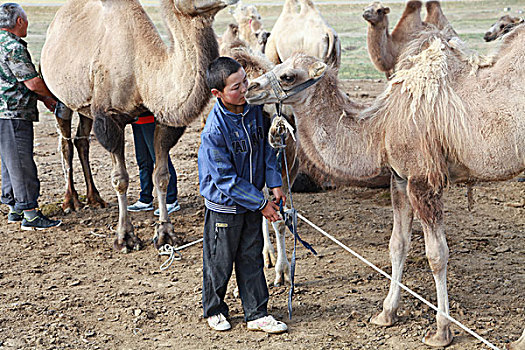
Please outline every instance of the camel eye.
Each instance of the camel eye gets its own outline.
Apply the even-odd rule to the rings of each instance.
[[[378,14],[382,14],[383,13],[383,9],[378,9],[377,12]]]
[[[501,24],[500,27],[500,29],[504,29],[505,25],[503,24]]]
[[[281,76],[281,80],[286,83],[292,83],[295,79],[296,78],[292,75],[285,74]]]

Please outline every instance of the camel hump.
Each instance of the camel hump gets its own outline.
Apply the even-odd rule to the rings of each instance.
[[[337,34],[334,30],[328,30],[325,37],[325,40],[327,44],[327,50],[324,57],[324,62],[336,69],[338,69],[340,65],[341,48],[341,44],[339,38]]]
[[[405,8],[405,12],[403,13],[409,14],[418,11],[422,8],[422,2],[418,0],[410,0],[412,1],[408,1]]]

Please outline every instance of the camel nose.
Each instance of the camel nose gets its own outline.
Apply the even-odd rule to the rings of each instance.
[[[486,32],[484,36],[484,40],[486,41],[490,41],[491,32]]]

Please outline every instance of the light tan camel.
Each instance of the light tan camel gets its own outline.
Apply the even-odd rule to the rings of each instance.
[[[523,84],[525,77],[525,28],[510,33],[491,67],[479,68],[473,76],[470,64],[465,61],[439,32],[422,33],[421,37],[407,45],[405,54],[401,57],[396,74],[383,94],[378,97],[372,106],[361,113],[338,87],[337,74],[316,58],[298,54],[251,83],[247,93],[247,101],[253,104],[282,102],[291,105],[294,109],[301,146],[309,157],[321,168],[335,176],[345,179],[365,179],[377,175],[384,165],[392,170],[391,191],[394,221],[390,245],[393,280],[400,282],[410,244],[413,215],[419,217],[424,232],[426,253],[436,286],[438,308],[437,331],[428,331],[423,341],[430,346],[445,346],[451,343],[450,321],[445,317],[449,312],[446,276],[449,253],[446,241],[442,195],[448,184],[469,181],[496,181],[510,179],[525,169],[525,91]],[[396,322],[400,298],[400,287],[392,281],[381,312],[372,318],[371,323],[388,327]],[[318,80],[317,84],[300,92],[290,90],[305,82]],[[509,80],[508,71],[514,72]]]
[[[93,127],[97,139],[110,153],[113,164],[112,183],[118,197],[119,209],[119,219],[114,247],[118,250],[140,249],[141,243],[133,232],[133,227],[127,211],[127,189],[129,180],[124,157],[124,127],[145,110],[153,112],[158,123],[155,133],[155,146],[156,162],[153,177],[159,203],[160,216],[153,242],[157,248],[166,243],[176,244],[178,239],[169,220],[166,205],[166,193],[169,176],[167,165],[168,153],[182,135],[187,125],[196,118],[208,102],[211,95],[205,81],[205,72],[209,63],[218,56],[218,46],[212,26],[215,13],[236,0],[162,0],[163,16],[169,31],[171,45],[166,45],[138,0],[114,1],[88,0],[69,0],[57,13],[47,32],[47,38],[42,50],[41,65],[44,78],[51,91],[70,108],[94,120]]]
[[[484,40],[488,42],[495,40],[499,38],[505,34],[511,31],[517,26],[525,22],[524,18],[509,16],[511,15],[505,15],[500,17],[496,23],[492,25],[490,29],[486,32],[484,36]]]
[[[417,0],[411,0],[406,3],[405,10],[391,33],[389,33],[389,26],[388,15],[390,12],[390,8],[385,6],[380,2],[374,2],[364,9],[363,18],[368,22],[367,39],[367,47],[370,59],[378,70],[385,73],[387,80],[391,77],[398,59],[402,52],[405,45],[430,24],[436,26],[439,30],[447,29],[450,36],[457,35],[450,25],[443,13],[439,1],[430,1],[426,3],[427,13],[424,23],[421,19],[421,12],[422,2]]]
[[[300,51],[319,58],[328,64],[338,69],[340,65],[341,47],[340,39],[333,28],[329,26],[311,0],[285,0],[282,12],[272,28],[270,36],[266,45],[266,49],[265,53],[269,60],[275,64],[281,63],[289,57],[296,51]]]
[[[239,27],[239,38],[247,43],[250,48],[254,51],[264,53],[269,34],[264,28],[261,16],[254,5],[245,5],[240,2],[238,2],[232,14]]]

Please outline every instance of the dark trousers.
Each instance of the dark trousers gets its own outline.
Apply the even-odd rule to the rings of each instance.
[[[40,191],[40,183],[38,177],[36,165],[33,158],[33,123],[30,121],[14,119],[0,119],[0,146],[2,185],[1,203],[13,205],[17,211],[33,209],[38,207],[38,199]]]
[[[154,137],[155,123],[150,123],[146,124],[132,124],[133,134],[135,146],[135,152],[137,163],[139,167],[139,174],[141,190],[139,200],[144,203],[151,203],[153,200],[153,183],[152,176],[154,168],[155,157],[154,146]],[[168,168],[170,175],[167,191],[167,203],[170,204],[174,203],[177,199],[177,176],[170,157],[168,157]]]
[[[263,246],[262,227],[262,214],[258,212],[249,212],[241,214],[227,214],[219,213],[206,209],[203,240],[203,278],[202,301],[205,318],[221,313],[228,318],[228,307],[224,301],[228,282],[231,276],[234,262],[238,288],[244,311],[245,322],[267,316],[267,305],[269,296],[263,269],[263,263],[262,250]]]

